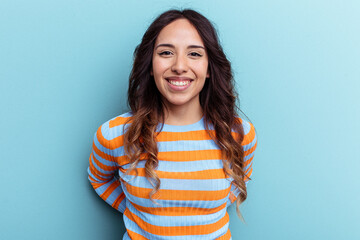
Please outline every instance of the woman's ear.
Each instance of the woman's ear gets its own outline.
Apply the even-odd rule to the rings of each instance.
[[[153,70],[151,68],[150,73],[150,75],[153,76]]]
[[[209,69],[207,72],[206,78],[209,78],[210,76]]]

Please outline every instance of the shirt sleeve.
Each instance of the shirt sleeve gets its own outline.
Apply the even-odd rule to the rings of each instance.
[[[98,195],[109,204],[114,208],[123,213],[126,207],[126,199],[121,184],[119,180],[116,176],[117,171],[119,170],[119,166],[114,155],[115,148],[118,149],[118,148],[112,146],[115,140],[109,139],[109,132],[108,123],[104,123],[97,131],[95,134],[93,142],[92,151],[89,158],[88,177],[89,180]]]
[[[255,129],[253,125],[249,122],[246,121],[242,119],[242,124],[244,131],[244,138],[241,145],[242,145],[244,152],[244,165],[243,169],[245,174],[244,179],[246,186],[252,174],[253,166],[252,168],[253,162],[254,154],[257,144],[257,139]],[[229,197],[228,201],[228,205],[230,205],[236,200],[240,193],[239,189],[232,184],[231,183],[231,188]]]

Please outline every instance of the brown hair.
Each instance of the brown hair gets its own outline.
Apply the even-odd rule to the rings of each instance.
[[[140,44],[135,50],[133,67],[129,78],[128,103],[132,111],[131,123],[124,135],[125,152],[130,161],[131,165],[127,172],[135,170],[138,163],[145,153],[146,158],[145,169],[146,177],[154,188],[149,194],[149,198],[153,201],[153,195],[159,190],[160,180],[155,171],[158,165],[158,150],[155,136],[158,124],[163,123],[164,115],[164,105],[160,94],[150,73],[152,65],[152,56],[156,39],[162,29],[172,22],[178,19],[186,19],[196,28],[204,43],[208,56],[210,76],[200,93],[200,103],[203,110],[205,124],[207,131],[212,125],[215,133],[208,131],[210,135],[222,151],[224,172],[233,178],[233,183],[240,191],[236,206],[237,214],[242,218],[238,206],[247,198],[247,193],[244,178],[243,164],[244,153],[241,145],[244,135],[241,123],[237,117],[236,94],[234,88],[234,82],[230,63],[226,57],[220,45],[216,31],[208,19],[194,10],[186,9],[181,11],[177,10],[166,11],[154,20],[145,33]],[[232,130],[237,133],[236,138],[231,135]]]

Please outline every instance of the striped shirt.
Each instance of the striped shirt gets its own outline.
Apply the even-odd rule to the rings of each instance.
[[[125,121],[130,117],[132,113],[126,113],[108,121],[100,126],[94,136],[93,147],[89,160],[90,165],[88,169],[89,179],[98,195],[114,208],[123,213],[124,223],[127,230],[122,239],[160,239],[174,240],[187,239],[231,239],[231,234],[229,230],[229,216],[226,209],[235,201],[239,194],[239,190],[230,183],[232,179],[224,173],[220,149],[210,137],[205,128],[204,118],[191,125],[177,126],[164,124],[161,132],[157,135],[156,139],[158,146],[158,166],[156,172],[161,181],[159,190],[153,197],[155,204],[149,198],[149,192],[154,188],[145,177],[145,159],[140,161],[137,167],[138,173],[137,178],[134,171],[127,175],[126,170],[130,167],[129,160],[124,153],[123,138]],[[242,144],[244,151],[244,171],[249,178],[252,173],[252,162],[257,142],[255,130],[252,124],[240,118],[245,134]],[[115,176],[119,173],[119,179]]]

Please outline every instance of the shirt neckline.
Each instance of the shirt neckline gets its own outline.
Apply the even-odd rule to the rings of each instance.
[[[204,115],[200,120],[194,123],[185,125],[175,125],[165,124],[164,122],[163,126],[162,131],[186,131],[197,130],[202,127],[204,126]],[[160,128],[162,124],[160,122],[159,126]]]

